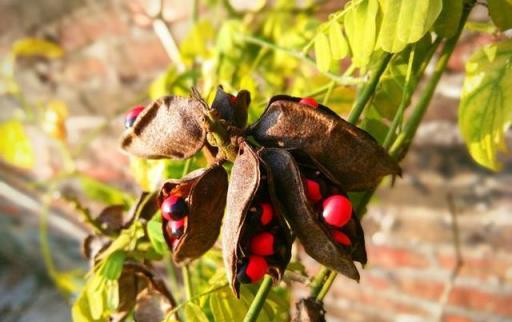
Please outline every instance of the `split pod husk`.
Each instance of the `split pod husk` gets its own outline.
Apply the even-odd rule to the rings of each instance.
[[[220,118],[237,127],[242,129],[246,127],[248,115],[248,107],[250,103],[251,99],[250,94],[247,90],[240,90],[236,96],[236,97],[224,91],[222,86],[219,85],[217,89],[216,95],[214,100],[212,104],[212,108],[218,112],[220,116]]]
[[[203,124],[203,106],[201,101],[192,97],[167,96],[154,101],[140,112],[132,126],[126,129],[122,136],[121,146],[125,150],[130,153],[139,157],[150,159],[168,158],[177,159],[184,159],[190,157],[200,150],[204,144],[206,139],[206,130]]]
[[[242,143],[231,172],[231,177],[227,197],[226,214],[222,229],[222,238],[223,254],[228,280],[233,291],[239,297],[240,283],[237,279],[239,263],[247,254],[249,247],[251,233],[254,228],[249,223],[248,211],[255,199],[259,198],[258,194],[266,189],[269,199],[274,211],[274,216],[278,226],[277,233],[281,242],[285,243],[284,252],[277,261],[269,261],[269,269],[267,273],[271,275],[275,282],[281,278],[290,260],[292,239],[291,232],[284,218],[282,206],[276,198],[272,173],[268,167],[248,144]]]
[[[345,121],[326,106],[320,105],[316,108],[299,103],[300,98],[282,95],[273,96],[260,119],[248,129],[248,134],[253,136],[258,142],[266,146],[302,150],[328,170],[334,177],[344,191],[354,191],[367,190],[375,187],[384,175],[401,175],[401,170],[397,163],[387,153],[368,133]]]
[[[179,194],[186,200],[188,207],[188,211],[187,223],[183,234],[177,241],[174,247],[170,237],[166,232],[166,226],[168,221],[162,218],[162,225],[164,236],[169,247],[172,251],[174,261],[178,264],[187,263],[202,255],[213,246],[219,234],[225,207],[228,183],[227,174],[224,168],[220,165],[215,165],[209,168],[196,170],[181,179],[173,179],[167,180],[162,186],[158,198],[159,205],[171,194]]]
[[[343,246],[336,243],[325,223],[321,222],[319,216],[307,198],[301,176],[301,169],[290,153],[283,149],[268,148],[261,151],[261,157],[270,168],[273,173],[280,173],[274,179],[277,193],[286,213],[289,224],[309,255],[320,263],[355,280],[359,280],[359,274],[353,262],[354,260],[366,264],[366,255],[363,232],[357,216],[353,215],[349,222],[344,227],[346,233],[350,239],[352,244],[348,247]],[[311,164],[307,166],[315,166]]]

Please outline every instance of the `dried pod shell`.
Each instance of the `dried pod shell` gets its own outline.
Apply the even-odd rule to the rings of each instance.
[[[375,140],[366,132],[347,122],[322,104],[317,109],[297,102],[301,99],[288,96],[281,95],[272,98],[268,106],[258,121],[249,128],[248,134],[253,135],[256,140],[266,146],[290,149],[294,148],[302,150],[320,163],[332,173],[343,190],[350,191],[368,190],[376,186],[382,177],[389,174],[400,175],[401,171],[399,166]]]
[[[163,184],[158,197],[159,205],[172,192],[178,192],[188,199],[188,208],[189,210],[187,224],[184,232],[173,252],[173,259],[178,264],[187,263],[200,256],[210,249],[214,244],[219,234],[225,207],[228,183],[227,174],[224,168],[220,165],[215,165],[207,169],[199,169],[178,180],[170,179]],[[172,249],[172,245],[167,238],[165,231],[166,220],[162,218],[162,225],[168,246]]]
[[[291,227],[303,245],[305,250],[309,255],[320,263],[355,280],[359,280],[359,274],[354,264],[352,255],[337,245],[330,235],[326,228],[320,223],[317,215],[307,199],[304,189],[299,168],[292,156],[288,151],[281,149],[274,149],[271,148],[263,150],[261,156],[266,163],[271,167],[273,173],[281,174],[275,178],[275,183],[278,195],[286,211],[288,221]]]
[[[325,310],[323,306],[323,302],[318,301],[314,298],[304,298],[296,303],[296,315],[293,317],[292,322],[325,322]]]
[[[290,260],[292,239],[291,232],[284,219],[283,208],[275,196],[273,177],[269,167],[262,161],[249,145],[242,143],[237,157],[232,168],[227,200],[226,211],[226,215],[222,229],[222,238],[223,254],[228,280],[234,293],[239,297],[240,285],[236,277],[237,267],[237,262],[242,257],[240,244],[245,242],[242,239],[247,228],[247,213],[262,181],[261,178],[261,169],[266,172],[268,189],[275,216],[283,229],[285,236],[281,236],[286,243],[288,252],[285,257],[282,263],[275,267],[271,267],[269,273],[275,281],[279,280],[282,276]]]
[[[127,152],[140,157],[150,159],[168,158],[179,159],[187,158],[195,154],[204,145],[206,138],[206,130],[203,125],[203,121],[202,102],[197,99],[189,97],[167,96],[155,101],[146,107],[138,116],[133,126],[125,130],[122,136],[121,146]]]
[[[245,128],[247,123],[248,113],[248,107],[250,103],[250,93],[246,90],[242,90],[234,97],[224,91],[222,86],[219,85],[217,89],[216,95],[214,100],[212,104],[212,108],[218,112],[220,116],[220,118],[240,128]]]

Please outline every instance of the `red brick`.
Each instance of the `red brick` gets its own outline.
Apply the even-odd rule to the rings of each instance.
[[[367,246],[368,260],[369,265],[390,268],[401,268],[405,267],[414,268],[425,268],[429,266],[429,262],[424,255],[408,249],[391,247],[392,246],[368,244]]]
[[[437,281],[422,280],[402,278],[397,280],[395,284],[399,291],[412,295],[418,298],[427,299],[433,301],[438,301],[445,287],[445,284]]]
[[[164,70],[170,62],[170,60],[161,43],[156,36],[142,40],[126,39],[118,50],[118,52],[122,54],[116,61],[115,63],[118,70],[125,74],[130,74],[132,73],[146,75],[151,72]]]
[[[82,59],[70,62],[67,66],[65,73],[65,77],[72,82],[80,82],[87,81],[93,78],[101,77],[106,75],[106,67],[104,63],[97,59],[92,57],[88,57]]]
[[[504,294],[492,293],[464,287],[456,287],[451,291],[449,298],[449,304],[462,307],[469,308],[475,310],[484,311],[508,317],[512,317],[512,293]]]
[[[509,271],[512,267],[512,258],[508,258],[498,257],[488,253],[488,256],[484,255],[479,257],[475,256],[464,256],[463,260],[463,264],[459,272],[459,276],[469,277],[484,280],[488,278],[497,278],[503,280],[507,280]],[[447,270],[452,270],[455,265],[455,257],[443,254],[438,256],[438,262],[441,267]]]
[[[455,315],[444,315],[442,319],[443,322],[472,322],[475,321],[471,319],[466,317]]]

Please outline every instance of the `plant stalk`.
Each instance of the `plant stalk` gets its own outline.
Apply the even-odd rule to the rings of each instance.
[[[261,310],[265,302],[267,296],[271,289],[272,285],[272,276],[266,275],[263,280],[254,299],[251,304],[244,318],[243,322],[252,322],[256,321]]]

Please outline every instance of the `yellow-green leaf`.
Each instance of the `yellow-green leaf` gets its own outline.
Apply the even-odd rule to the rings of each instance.
[[[442,10],[437,20],[434,25],[434,29],[437,34],[444,37],[448,38],[453,36],[457,30],[462,14],[463,8],[463,0],[443,0],[442,4],[443,6]]]
[[[196,304],[192,302],[188,302],[185,307],[184,311],[185,313],[186,321],[193,322],[209,322],[208,318],[207,317],[201,308],[201,307]]]
[[[382,24],[379,35],[378,46],[388,52],[399,52],[405,48],[409,43],[413,43],[419,40],[429,31],[439,15],[442,9],[442,0],[418,0],[414,1],[406,0],[379,0],[383,11]]]
[[[336,60],[342,59],[348,55],[348,45],[346,40],[342,32],[340,24],[337,22],[332,22],[329,28],[329,39],[332,58]]]
[[[64,53],[63,49],[56,43],[41,39],[35,38],[25,38],[15,42],[12,48],[12,53],[18,57],[22,56],[27,57],[33,56],[49,58],[49,59],[61,57]]]
[[[347,10],[344,20],[345,29],[352,53],[353,57],[353,62],[356,66],[361,67],[366,66],[369,62],[372,54],[374,50],[378,32],[378,27],[377,23],[379,10],[379,5],[378,0],[364,0],[356,4],[352,4]]]
[[[29,139],[25,132],[25,131],[20,121],[12,120],[0,124],[0,158],[6,162],[17,167],[28,169],[32,168],[34,163],[34,153]]]
[[[502,30],[512,29],[512,0],[488,0],[488,7],[491,18],[498,28]]]
[[[317,66],[320,71],[325,72],[329,70],[331,62],[331,52],[328,39],[326,35],[320,32],[315,39],[314,45],[316,62]]]
[[[90,198],[96,201],[102,202],[109,205],[114,204],[121,204],[128,205],[132,201],[130,196],[121,190],[90,177],[83,175],[79,177],[79,179],[83,192]]]
[[[498,43],[489,45],[475,52],[466,64],[466,73],[459,111],[459,126],[464,140],[473,158],[481,165],[493,170],[499,170],[501,165],[496,154],[506,151],[505,133],[512,122],[512,65],[512,39]]]

